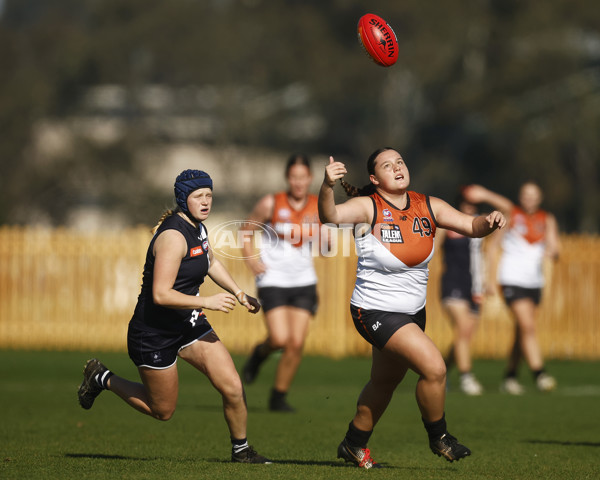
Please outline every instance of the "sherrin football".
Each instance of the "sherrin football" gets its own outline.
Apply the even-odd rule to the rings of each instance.
[[[379,65],[386,67],[391,66],[397,62],[399,49],[396,35],[390,25],[380,17],[374,14],[369,13],[364,15],[359,19],[358,26],[358,38],[364,49],[373,61]]]

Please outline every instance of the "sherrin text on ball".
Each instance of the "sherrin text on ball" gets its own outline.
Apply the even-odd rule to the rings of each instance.
[[[399,49],[396,34],[390,25],[382,18],[374,14],[369,13],[364,15],[359,19],[358,26],[358,37],[361,44],[366,52],[374,62],[381,66],[388,67],[396,63],[398,57]]]

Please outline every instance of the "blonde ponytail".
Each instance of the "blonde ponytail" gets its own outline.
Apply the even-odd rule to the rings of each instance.
[[[178,211],[169,209],[164,212],[158,221],[158,223],[151,229],[151,233],[154,235],[159,227],[167,217],[173,215]]]

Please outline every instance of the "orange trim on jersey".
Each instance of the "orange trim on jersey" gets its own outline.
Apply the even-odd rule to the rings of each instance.
[[[412,267],[420,264],[429,257],[434,247],[434,239],[436,228],[436,223],[427,195],[411,191],[406,193],[408,197],[406,209],[401,210],[393,205],[376,193],[371,196],[375,207],[371,234],[397,258],[406,265]]]
[[[299,247],[306,241],[310,239],[318,240],[320,225],[318,210],[318,196],[309,194],[306,202],[302,209],[296,211],[289,203],[287,192],[281,192],[274,195],[274,206],[271,224],[279,237],[289,242],[293,245]]]
[[[510,228],[514,230],[530,244],[536,243],[544,240],[546,235],[546,227],[548,215],[546,211],[542,210],[539,210],[532,214],[527,214],[524,210],[516,206],[511,210],[510,221]]]
[[[358,315],[357,319],[364,330],[366,334],[373,342],[374,345],[375,341],[369,330],[366,325],[362,320],[362,309],[358,307],[357,311]]]

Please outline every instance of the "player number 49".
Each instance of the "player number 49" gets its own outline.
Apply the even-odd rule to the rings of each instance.
[[[430,220],[426,217],[415,217],[413,223],[412,229],[413,233],[418,234],[422,237],[425,236],[430,236],[432,232],[431,224]]]

